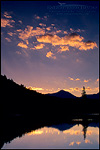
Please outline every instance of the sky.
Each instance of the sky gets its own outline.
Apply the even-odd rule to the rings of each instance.
[[[81,96],[83,86],[84,86],[87,94],[95,94],[99,92],[99,1],[35,1],[1,1],[1,74],[7,76],[7,78],[13,79],[17,84],[22,84],[26,87],[44,94],[47,93],[53,93],[62,90],[68,91],[76,96]]]

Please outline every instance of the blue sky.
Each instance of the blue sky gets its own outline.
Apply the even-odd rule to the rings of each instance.
[[[79,1],[7,1],[2,1],[1,4],[1,74],[5,74],[8,78],[12,78],[16,82],[20,84],[24,84],[25,86],[38,91],[42,93],[52,93],[63,89],[70,92],[75,95],[79,96],[81,95],[82,87],[85,86],[87,94],[97,93],[99,90],[99,5],[98,1],[85,2],[85,1],[77,2]]]

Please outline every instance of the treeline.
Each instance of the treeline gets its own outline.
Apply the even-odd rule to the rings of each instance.
[[[4,76],[1,75],[1,99],[0,104],[2,111],[2,116],[16,114],[21,114],[27,117],[32,117],[36,120],[56,120],[54,119],[61,120],[59,119],[63,120],[67,117],[69,117],[73,114],[76,115],[82,113],[98,113],[99,111],[99,100],[86,99],[78,99],[80,98],[72,99],[65,99],[54,97],[53,97],[39,93],[35,91],[27,89],[23,86],[25,85],[19,85],[12,80],[6,78],[8,77]]]

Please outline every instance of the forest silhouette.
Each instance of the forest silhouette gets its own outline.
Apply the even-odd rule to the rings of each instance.
[[[68,112],[70,116],[71,114],[84,113],[98,113],[99,111],[99,99],[93,99],[85,98],[81,99],[76,97],[77,98],[61,98],[53,96],[42,94],[32,90],[27,89],[23,84],[19,85],[12,80],[8,79],[7,78],[4,74],[4,76],[1,75],[1,100],[2,116],[14,114],[19,114],[28,116],[34,116],[35,119],[41,119],[41,118],[45,120],[59,119],[63,119],[66,115]]]

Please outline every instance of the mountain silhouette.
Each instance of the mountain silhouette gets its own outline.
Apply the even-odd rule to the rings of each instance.
[[[99,99],[99,93],[95,94],[93,94],[87,95],[87,98],[92,99]]]
[[[77,97],[72,94],[66,91],[62,90],[61,90],[56,93],[48,94],[46,95],[58,97],[61,98],[75,98]]]
[[[77,97],[72,94],[69,92],[62,90],[59,91],[55,93],[49,94],[51,93],[45,95],[47,95],[56,97],[61,98],[68,98],[69,100],[69,98],[73,99],[78,98],[83,98],[81,97]],[[88,99],[99,99],[99,93],[95,94],[88,94],[86,95]]]
[[[60,91],[56,93],[50,94],[42,94],[32,90],[27,89],[24,85],[20,85],[16,83],[11,79],[6,79],[8,78],[4,75],[3,77],[1,74],[1,96],[2,98],[0,102],[0,105],[2,109],[2,116],[5,115],[5,116],[10,115],[24,115],[28,117],[30,116],[30,117],[34,115],[34,121],[35,119],[38,120],[38,119],[45,120],[55,120],[55,118],[58,120],[65,120],[66,117],[70,117],[70,115],[75,115],[75,113],[93,113],[93,112],[97,113],[99,110],[99,100],[97,99],[88,99],[90,98],[85,99],[81,99],[75,96],[70,93],[63,90]]]

